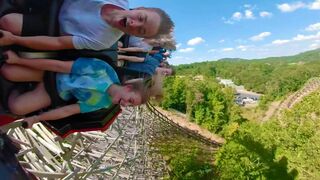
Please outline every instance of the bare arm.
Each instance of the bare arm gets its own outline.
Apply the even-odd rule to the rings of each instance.
[[[6,61],[9,64],[14,64],[23,66],[39,70],[50,71],[55,72],[66,73],[70,73],[72,68],[72,66],[74,61],[64,61],[48,59],[31,59],[21,58],[11,51],[9,51],[4,54],[8,56],[8,57]]]
[[[118,60],[124,60],[132,62],[143,62],[144,60],[144,58],[142,57],[130,56],[122,55],[118,55]]]
[[[117,48],[121,51],[126,52],[147,52],[145,49],[137,47],[129,47],[127,48]]]
[[[72,36],[62,36],[58,37],[42,36],[35,36],[25,37],[13,35],[12,33],[5,31],[1,31],[0,36],[1,36],[0,41],[0,45],[4,46],[7,45],[12,45],[14,44],[38,50],[56,50],[71,49],[75,49],[72,40]]]
[[[32,127],[33,124],[39,122],[39,121],[43,121],[58,120],[63,118],[68,117],[75,114],[79,114],[80,112],[80,108],[79,104],[73,104],[65,106],[55,109],[51,110],[47,112],[45,112],[39,115],[37,115],[30,117],[25,118],[24,121],[28,123],[28,127]]]

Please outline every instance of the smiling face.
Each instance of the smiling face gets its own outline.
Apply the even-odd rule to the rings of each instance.
[[[173,70],[171,68],[159,67],[156,69],[157,73],[158,73],[162,75],[169,76],[173,74]]]
[[[148,10],[143,8],[139,8],[139,9],[120,11],[117,12],[117,13],[110,24],[114,27],[128,34],[136,36],[141,37],[149,38],[154,36],[157,35],[160,26],[161,20],[159,14],[151,10]]]
[[[135,92],[136,91],[132,91],[132,89],[129,85],[125,85],[120,91],[118,91],[117,95],[113,97],[112,102],[114,104],[120,104],[120,105],[125,107],[126,106],[136,106],[142,104],[142,98],[140,94]]]

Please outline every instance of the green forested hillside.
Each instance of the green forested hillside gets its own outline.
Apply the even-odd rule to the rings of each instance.
[[[265,123],[261,123],[260,118],[253,121],[248,121],[241,116],[240,108],[233,101],[233,90],[222,86],[218,84],[216,77],[229,78],[251,90],[265,94],[261,102],[262,107],[278,98],[284,98],[291,92],[296,92],[309,79],[320,75],[320,50],[314,50],[294,56],[269,58],[258,60],[224,59],[220,61],[198,63],[176,66],[178,76],[167,78],[164,85],[164,97],[161,106],[167,109],[172,108],[187,114],[190,120],[208,129],[212,132],[221,134],[227,141],[214,156],[215,162],[214,175],[213,179],[314,179],[320,179],[320,133],[320,90],[308,96],[301,102],[297,104],[291,109],[286,111],[280,116],[272,119]],[[171,164],[174,169],[181,171],[181,167],[192,167],[186,171],[198,177],[198,172],[204,173],[205,179],[212,179],[207,176],[212,174],[204,164],[195,165],[193,161],[187,161],[190,156],[182,156],[175,159],[176,164]],[[186,175],[182,173],[176,179],[183,179]],[[195,75],[204,75],[203,80]]]
[[[262,107],[268,102],[272,101],[278,98],[281,98],[291,92],[298,90],[309,78],[320,75],[320,49],[303,53],[294,56],[280,57],[274,57],[256,60],[227,59],[223,59],[220,61],[205,62],[186,65],[181,65],[176,67],[178,75],[197,75],[199,74],[210,77],[219,77],[232,79],[237,85],[243,85],[248,89],[265,95],[261,103]]]
[[[272,120],[262,125],[251,122],[244,123],[238,130],[229,137],[227,143],[221,148],[216,157],[216,163],[218,170],[220,179],[292,179],[296,178],[301,179],[320,179],[320,141],[319,137],[320,127],[320,92],[316,92],[306,98],[292,109],[287,111],[280,117]]]

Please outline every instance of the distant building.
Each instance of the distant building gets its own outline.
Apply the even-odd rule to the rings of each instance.
[[[239,86],[235,84],[234,83],[232,80],[228,79],[222,79],[218,77],[217,79],[221,85],[222,84],[225,85],[225,86],[234,88],[236,90],[245,90],[244,86]]]
[[[260,94],[245,90],[244,86],[239,86],[235,85],[233,81],[229,79],[222,79],[218,77],[217,79],[219,80],[220,84],[222,84],[228,87],[231,87],[235,89],[236,90],[235,97],[235,103],[239,105],[243,106],[247,104],[257,104],[259,99],[260,99],[261,94]]]
[[[232,80],[226,79],[222,79],[221,78],[220,83],[226,86],[235,86],[234,82]]]

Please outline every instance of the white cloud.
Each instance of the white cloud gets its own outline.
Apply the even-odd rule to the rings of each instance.
[[[313,3],[309,4],[308,8],[312,10],[319,10],[320,8],[320,0],[315,0]]]
[[[208,52],[216,52],[218,50],[216,49],[212,49],[208,50]]]
[[[269,32],[263,32],[259,34],[251,37],[250,40],[255,41],[260,41],[267,37],[271,35],[271,33]]]
[[[244,12],[240,12],[238,11],[233,13],[231,17],[229,19],[223,18],[221,19],[225,22],[223,23],[229,24],[233,24],[236,22],[234,21],[246,20],[244,19],[249,20],[251,19],[252,20],[256,18],[252,10],[254,8],[250,5],[244,5],[245,8],[247,8]]]
[[[310,49],[315,49],[320,48],[320,44],[315,43],[310,45]]]
[[[244,13],[238,12],[233,13],[231,20],[232,19],[238,21],[240,21],[242,19],[255,19],[253,12],[250,10],[245,10],[245,11]]]
[[[272,17],[273,14],[270,12],[266,11],[262,11],[258,13],[259,12],[255,12],[257,9],[254,5],[246,4],[243,6],[245,9],[241,11],[237,11],[232,14],[230,18],[227,18],[223,17],[222,19],[224,23],[229,24],[234,24],[238,21],[245,20],[253,20],[259,17],[263,18]]]
[[[260,17],[267,18],[268,17],[272,17],[272,13],[265,11],[263,11],[259,13]]]
[[[293,37],[293,39],[291,40],[297,41],[312,40],[319,40],[320,38],[320,32],[316,33],[318,34],[310,35],[304,35],[298,34],[297,36]]]
[[[221,50],[225,52],[232,51],[235,49],[231,48],[225,48],[223,49]]]
[[[289,3],[279,4],[277,5],[278,9],[282,12],[288,13],[286,12],[292,12],[298,9],[304,8],[306,5],[304,3],[300,2],[293,2],[295,3],[287,4]]]
[[[275,40],[271,43],[275,45],[280,45],[285,44],[290,42],[290,40]]]
[[[182,45],[182,43],[178,43],[177,45],[176,43],[176,48],[179,49]]]
[[[191,52],[195,49],[193,48],[186,48],[182,49],[179,49],[178,52],[186,53],[187,52]]]
[[[232,15],[232,19],[237,20],[241,20],[243,16],[241,12],[236,12]]]
[[[226,42],[224,41],[226,40],[222,39],[217,42],[221,43]]]
[[[314,23],[316,24],[312,24],[308,26],[305,30],[308,31],[319,31],[320,29],[320,23]]]
[[[319,44],[320,40],[320,32],[317,33],[312,35],[305,35],[299,34],[294,37],[293,37],[290,39],[279,40],[275,40],[271,43],[274,45],[280,45],[290,43],[295,43],[303,41],[308,41],[311,43],[312,40],[315,43]],[[309,42],[305,42],[307,43]]]
[[[201,43],[206,41],[204,39],[200,37],[195,37],[197,38],[190,39],[187,43],[187,44],[193,46],[191,45],[196,45]]]
[[[242,51],[247,51],[249,46],[241,45],[240,45],[236,48],[239,49]]]
[[[250,10],[245,10],[245,18],[248,19],[255,19],[253,12]]]
[[[309,36],[298,34],[297,36],[293,37],[294,42],[295,41],[298,41],[309,40],[314,38],[314,35],[309,35]]]
[[[311,10],[320,10],[320,0],[314,0],[316,1],[306,4],[305,3],[298,1],[299,2],[290,3],[292,4],[286,3],[277,5],[278,9],[283,12],[292,12],[299,9],[304,8]]]

